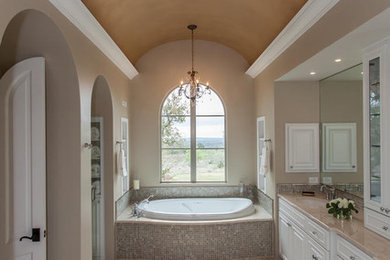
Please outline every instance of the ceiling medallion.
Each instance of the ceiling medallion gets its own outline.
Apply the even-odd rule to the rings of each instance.
[[[206,84],[200,83],[198,78],[197,77],[198,72],[194,70],[194,31],[197,27],[196,25],[192,24],[187,26],[188,29],[191,30],[191,51],[192,63],[192,67],[191,71],[188,71],[188,77],[189,75],[187,82],[185,82],[181,81],[179,91],[179,96],[183,95],[187,98],[193,101],[200,98],[205,94],[211,94],[211,91],[209,87],[209,83],[207,82]]]

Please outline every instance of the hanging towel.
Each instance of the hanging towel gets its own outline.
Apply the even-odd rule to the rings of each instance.
[[[270,150],[267,143],[266,142],[264,146],[262,149],[262,153],[260,157],[260,174],[265,175],[267,175],[270,169]]]
[[[118,169],[120,174],[125,177],[128,175],[127,169],[126,158],[125,152],[123,148],[120,148],[118,159]]]

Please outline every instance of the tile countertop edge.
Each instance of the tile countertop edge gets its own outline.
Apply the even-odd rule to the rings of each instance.
[[[301,212],[307,217],[324,228],[330,231],[334,232],[365,252],[376,260],[388,260],[390,253],[390,240],[387,239],[364,227],[364,223],[362,223],[361,228],[365,229],[365,233],[366,232],[372,233],[373,236],[377,236],[378,240],[384,240],[388,243],[384,247],[388,246],[388,251],[386,252],[375,253],[372,251],[377,251],[372,249],[361,243],[352,237],[336,227],[332,227],[321,221],[321,220],[314,216],[309,212],[294,203],[291,199],[293,197],[301,197],[301,195],[291,194],[278,194],[279,199],[283,199],[285,201],[290,205]],[[357,221],[360,222],[362,221]]]

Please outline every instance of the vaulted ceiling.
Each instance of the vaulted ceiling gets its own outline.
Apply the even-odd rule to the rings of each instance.
[[[219,43],[231,47],[245,57],[250,64],[254,62],[308,0],[81,0],[87,7],[132,63],[135,64],[140,57],[154,47],[172,41],[190,39],[190,32],[187,28],[187,24],[197,24],[198,28],[195,32],[195,38]]]

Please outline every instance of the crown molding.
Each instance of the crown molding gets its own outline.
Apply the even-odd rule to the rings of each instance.
[[[338,0],[308,0],[302,8],[279,34],[259,57],[250,67],[245,73],[249,75],[253,78],[257,77],[264,70],[278,57],[290,46],[310,28],[324,15],[340,1]]]
[[[130,79],[134,78],[139,73],[136,69],[104,29],[86,7],[80,0],[48,0],[70,21],[99,49]]]

